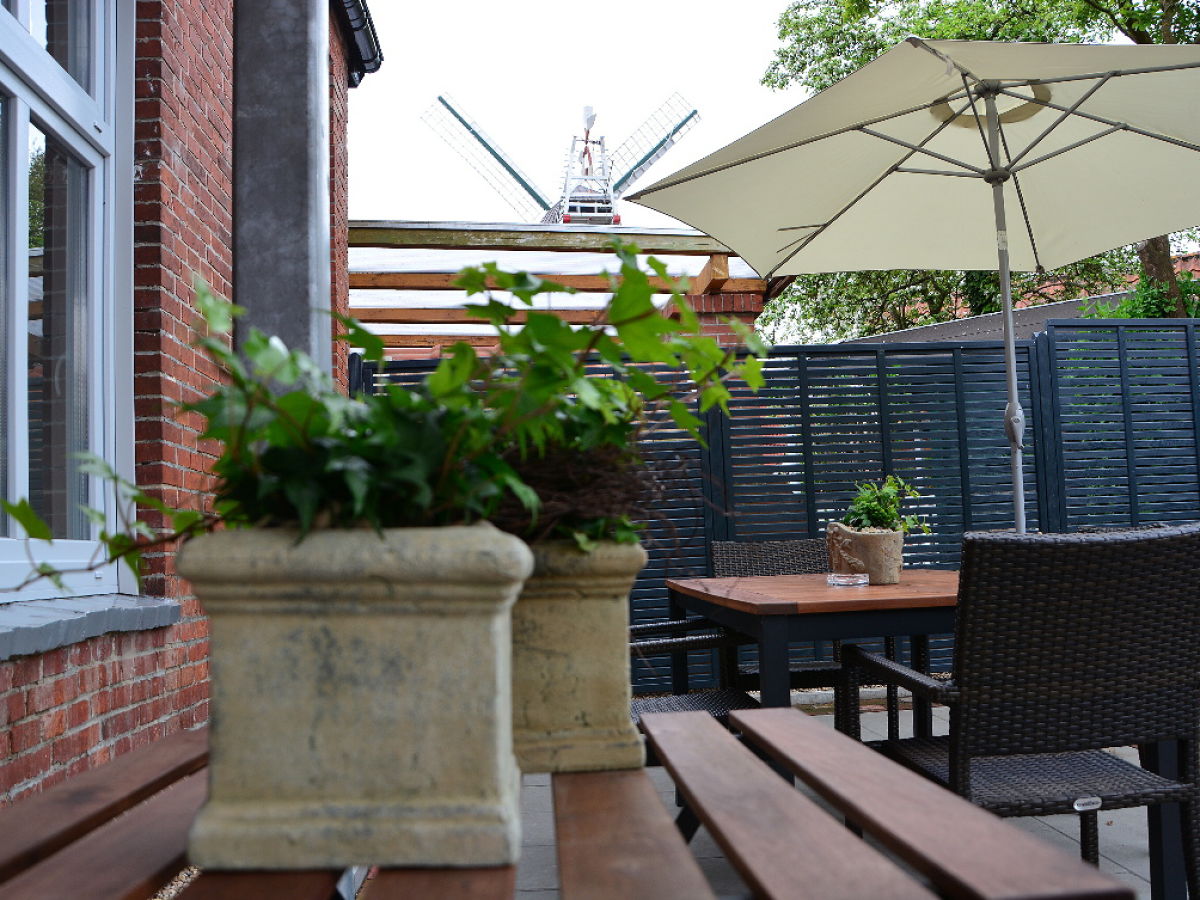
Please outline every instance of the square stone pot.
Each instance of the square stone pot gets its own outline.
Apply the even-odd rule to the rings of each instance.
[[[209,796],[191,831],[190,862],[205,868],[330,868],[362,864],[481,866],[513,863],[519,852],[518,770],[512,753],[509,615],[521,583],[533,567],[530,552],[521,541],[485,524],[463,527],[375,531],[317,530],[299,543],[295,532],[267,529],[220,532],[189,541],[179,554],[178,571],[190,580],[210,621],[211,669]]]
[[[831,571],[838,574],[865,573],[869,575],[869,584],[876,585],[895,584],[899,582],[902,568],[904,532],[885,529],[873,529],[863,530],[849,527],[840,522],[829,522],[827,528],[827,547]]]
[[[605,542],[589,553],[582,552],[571,542],[541,542],[534,544],[534,574],[528,579],[512,612],[514,751],[523,772],[561,772],[637,768],[645,763],[642,737],[632,723],[628,623],[629,593],[637,573],[645,566],[647,555],[640,545]]]

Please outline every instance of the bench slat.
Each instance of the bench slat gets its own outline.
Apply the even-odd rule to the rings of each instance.
[[[563,897],[572,900],[606,900],[614,897],[653,900],[700,900],[714,897],[705,877],[668,813],[646,771],[634,770],[554,774],[553,785],[559,875]]]
[[[201,769],[207,761],[207,729],[173,734],[146,748],[125,754],[106,764],[79,774],[43,793],[23,799],[17,804],[0,810],[0,882],[7,880],[185,776]]]
[[[206,795],[206,782],[203,772],[185,778],[120,817],[97,828],[72,844],[14,877],[0,889],[6,900],[44,900],[48,898],[89,896],[130,900],[152,896],[184,867],[188,830]]]
[[[180,894],[181,900],[330,900],[337,897],[336,887],[342,871],[311,871],[205,871]]]
[[[776,898],[810,897],[825,900],[861,900],[866,897],[930,898],[934,896],[896,865],[855,836],[813,802],[797,792],[705,712],[644,715],[640,723],[689,804],[757,896]]]
[[[359,896],[361,900],[416,900],[420,898],[454,898],[458,900],[512,900],[515,888],[515,866],[455,870],[409,869],[383,869],[375,878],[368,881]]]
[[[788,766],[805,784],[846,817],[923,874],[950,897],[991,898],[1132,898],[1133,890],[1074,857],[1021,830],[869,748],[794,709],[776,708],[732,713],[733,723],[754,743]]]

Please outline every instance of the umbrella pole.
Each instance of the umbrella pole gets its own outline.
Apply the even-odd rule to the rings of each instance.
[[[1007,393],[1007,403],[1005,411],[1005,431],[1010,444],[1010,461],[1014,511],[1014,525],[1016,533],[1026,533],[1023,470],[1023,437],[1025,418],[1018,393],[1013,312],[1011,290],[1011,277],[1003,187],[1011,174],[1001,166],[999,126],[994,93],[989,92],[984,95],[992,168],[986,179],[992,186],[1003,315],[1003,332]]]

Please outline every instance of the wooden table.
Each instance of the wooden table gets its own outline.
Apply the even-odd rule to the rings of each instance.
[[[803,575],[675,579],[666,581],[673,612],[680,617],[689,610],[758,640],[762,704],[766,706],[790,706],[789,643],[796,641],[914,636],[914,668],[928,668],[926,635],[953,632],[958,585],[958,572],[932,569],[904,569],[898,585],[828,586],[825,574]],[[688,690],[686,660],[672,664],[673,687],[678,694]],[[927,711],[917,710],[921,732],[927,729]]]
[[[936,893],[848,829],[836,818],[782,781],[769,766],[704,712],[644,716],[643,726],[678,787],[757,897],[857,900],[868,897],[909,898],[1133,898],[1132,890],[1074,857],[977,808],[806,715],[792,709],[767,709],[733,714],[746,739],[794,773],[837,812],[928,879]],[[0,895],[9,900],[143,898],[152,896],[185,862],[186,833],[205,793],[206,733],[198,731],[173,736],[0,811]],[[644,769],[553,775],[554,810],[561,895],[568,900],[715,900],[715,895]],[[404,897],[425,900],[505,900],[514,894],[514,868],[383,870],[363,887],[366,900]],[[181,893],[182,900],[331,900],[340,872],[306,872],[205,872]]]

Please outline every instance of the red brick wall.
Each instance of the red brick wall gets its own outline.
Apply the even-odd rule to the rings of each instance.
[[[50,786],[134,748],[205,720],[208,670],[205,645],[171,642],[171,628],[151,631],[104,635],[46,653],[0,662],[0,804]]]
[[[330,67],[330,158],[331,244],[332,266],[331,307],[336,312],[346,316],[349,311],[348,244],[348,69],[345,46],[340,35],[337,17],[331,15],[329,59]],[[334,344],[333,363],[334,374],[344,391],[347,387],[348,374],[347,363],[349,346],[339,341]],[[335,321],[333,325],[335,334],[342,328]]]
[[[224,0],[144,0],[137,4],[134,236],[135,454],[137,483],[173,506],[199,508],[207,501],[213,448],[199,444],[200,417],[179,415],[175,405],[212,388],[220,374],[192,349],[193,272],[203,278],[219,296],[230,296],[232,261],[232,1]],[[208,719],[208,625],[186,582],[175,574],[173,554],[165,551],[145,558],[143,593],[179,599],[183,618],[176,625],[149,631],[107,634],[47,653],[0,662],[0,805],[51,785],[127,751]],[[334,308],[347,308],[347,75],[343,45],[331,39],[331,238]],[[343,354],[339,378],[346,379]]]
[[[687,300],[697,313],[705,334],[714,337],[722,346],[730,346],[740,344],[741,340],[733,329],[728,326],[726,319],[733,318],[738,319],[752,327],[763,308],[763,296],[759,294],[738,293],[727,294],[687,295]]]

